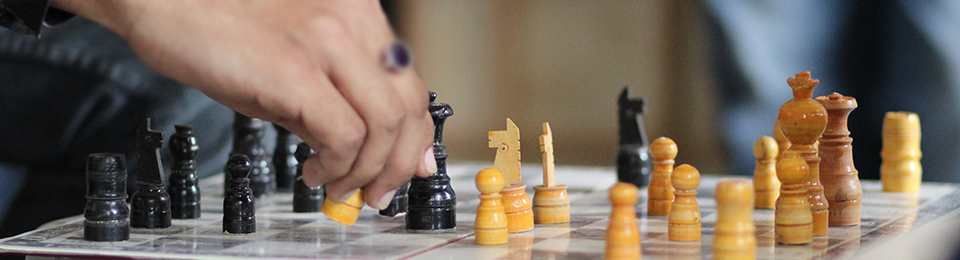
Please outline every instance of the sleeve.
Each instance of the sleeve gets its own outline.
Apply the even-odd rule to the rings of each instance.
[[[17,33],[30,35],[38,37],[43,25],[52,26],[66,21],[73,17],[73,14],[54,8],[49,8],[49,4],[51,0],[0,0],[0,26],[7,28]]]

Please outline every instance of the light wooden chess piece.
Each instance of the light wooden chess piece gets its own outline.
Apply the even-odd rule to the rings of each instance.
[[[796,151],[788,151],[783,153],[784,156],[777,162],[777,176],[782,183],[779,197],[775,213],[775,234],[777,243],[786,244],[805,244],[812,242],[813,232],[812,223],[813,219],[810,210],[810,205],[807,199],[805,186],[803,182],[809,170],[805,161],[800,158],[800,152]]]
[[[923,156],[920,149],[921,133],[919,118],[917,114],[910,112],[888,112],[885,116],[882,131],[882,146],[881,155],[882,161],[880,169],[881,181],[884,192],[918,193],[922,175],[922,167],[919,160]]]
[[[824,106],[828,113],[828,121],[826,129],[820,138],[819,155],[821,159],[820,169],[822,181],[824,188],[824,195],[829,205],[829,226],[848,226],[860,224],[862,190],[857,170],[854,165],[852,139],[846,123],[849,115],[857,106],[856,98],[845,96],[835,92],[828,96],[821,96],[815,99]]]
[[[675,159],[677,155],[678,151],[676,143],[668,137],[660,137],[653,142],[651,146],[651,154],[654,161],[654,167],[651,176],[651,180],[648,189],[648,197],[647,214],[653,216],[664,216],[669,215],[674,198],[674,193],[675,189],[671,183],[671,175],[674,170]]]
[[[506,181],[504,189],[501,191],[502,199],[508,220],[508,229],[510,233],[522,232],[533,229],[534,225],[534,220],[531,200],[525,191],[526,185],[521,182],[520,165],[520,141],[519,130],[512,120],[507,118],[507,129],[502,131],[490,131],[488,134],[488,148],[497,148],[497,153],[495,158],[494,167],[502,173]]]
[[[605,239],[606,243],[605,254],[605,259],[641,259],[640,233],[637,224],[637,215],[634,207],[637,199],[638,188],[630,183],[619,182],[609,189],[609,198],[612,208]]]
[[[480,171],[475,178],[476,186],[481,193],[475,221],[475,231],[476,243],[480,245],[503,244],[508,243],[507,218],[501,200],[500,192],[503,188],[504,179],[500,172],[494,168],[487,168]]]
[[[326,197],[321,209],[324,214],[331,219],[339,223],[347,225],[352,225],[355,223],[364,204],[362,197],[363,190],[357,188],[357,191],[346,200],[343,202],[337,202],[330,199],[330,197]]]
[[[672,241],[696,241],[700,240],[701,234],[701,217],[698,203],[696,202],[697,188],[700,182],[700,175],[697,169],[688,164],[682,164],[675,169],[671,177],[671,182],[675,190],[675,199],[668,217],[668,238]]]
[[[818,156],[817,143],[826,126],[827,120],[827,111],[820,103],[812,99],[813,89],[818,85],[819,80],[810,78],[810,71],[806,71],[796,74],[796,78],[789,78],[787,82],[793,90],[794,99],[787,102],[779,109],[778,121],[785,136],[790,142],[791,146],[788,151],[795,151],[800,152],[808,167],[808,173],[805,180],[808,200],[813,218],[813,236],[827,235],[829,217],[829,205],[823,194],[823,187],[820,182],[819,171],[820,156]]]
[[[791,144],[784,135],[781,127],[778,121],[774,126],[773,137],[777,141],[778,148],[777,161],[783,157],[783,152],[787,151],[791,146]]]
[[[543,155],[543,185],[534,186],[535,194],[533,200],[533,208],[534,222],[537,224],[546,224],[565,223],[570,221],[570,200],[567,191],[567,185],[557,185],[556,182],[553,150],[553,141],[552,132],[547,122],[543,123],[543,130],[544,134],[540,136],[541,151]]]
[[[776,160],[779,150],[776,141],[771,137],[767,136],[763,136],[756,141],[753,147],[753,153],[756,158],[756,166],[753,180],[753,184],[756,194],[754,203],[754,207],[758,209],[771,209],[775,208],[775,202],[779,195],[780,183],[776,176]]]
[[[752,219],[753,188],[750,181],[744,180],[722,180],[717,184],[716,193],[717,220],[715,224],[715,234],[713,240],[713,249],[714,259],[723,259],[742,260],[755,259],[756,238],[755,233],[755,226]]]

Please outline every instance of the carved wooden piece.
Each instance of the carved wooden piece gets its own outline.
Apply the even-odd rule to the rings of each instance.
[[[532,208],[532,203],[526,191],[526,185],[522,183],[512,183],[501,191],[502,198],[501,199],[504,206],[508,221],[508,231],[511,233],[521,232],[533,229],[534,225],[534,220]]]
[[[809,173],[806,178],[805,184],[813,218],[813,234],[818,236],[827,234],[828,220],[828,203],[823,196],[823,188],[819,179],[819,158],[816,144],[826,126],[828,116],[824,107],[818,102],[812,99],[813,90],[820,80],[810,78],[810,71],[806,71],[796,74],[796,78],[788,78],[788,83],[793,90],[794,99],[787,102],[779,109],[778,121],[785,136],[792,145],[788,151],[795,151],[800,152],[807,163]]]
[[[780,183],[776,176],[776,158],[779,152],[778,146],[775,140],[771,137],[767,136],[763,136],[756,141],[753,147],[753,155],[757,158],[753,181],[753,185],[756,194],[753,206],[758,209],[773,209],[779,195]]]
[[[548,123],[543,124],[543,133],[540,137],[541,150],[543,159],[543,173],[544,185],[534,186],[535,194],[533,200],[533,209],[534,223],[541,224],[565,223],[570,221],[570,201],[567,192],[567,185],[556,185],[554,158],[553,153],[553,141],[552,132]]]
[[[520,168],[521,166],[520,161],[521,157],[520,148],[520,134],[518,128],[511,119],[507,118],[506,121],[507,129],[500,131],[490,131],[488,134],[488,148],[497,148],[497,151],[494,163],[494,167],[502,173],[506,181],[504,186],[506,187],[515,182],[521,182]]]
[[[487,168],[480,171],[475,178],[476,186],[481,193],[475,221],[475,231],[476,243],[480,245],[503,244],[508,243],[508,238],[507,219],[501,199],[500,192],[503,188],[504,179],[500,172],[494,168]]]
[[[922,167],[919,160],[923,156],[920,148],[921,132],[919,118],[917,114],[910,112],[889,112],[885,115],[882,132],[882,139],[883,143],[881,153],[882,162],[880,170],[881,180],[884,192],[918,193],[922,175]]]
[[[807,199],[805,186],[803,182],[809,170],[805,161],[800,157],[800,153],[796,151],[788,151],[783,153],[784,157],[779,160],[777,164],[777,177],[782,183],[779,197],[775,213],[775,234],[777,243],[786,244],[806,244],[812,241],[813,231],[812,224],[813,218],[810,209],[810,205]]]
[[[828,96],[821,96],[815,99],[824,106],[828,113],[828,121],[826,129],[820,138],[819,153],[821,160],[820,169],[825,198],[829,204],[829,226],[848,226],[860,224],[862,190],[857,171],[854,164],[852,140],[847,126],[848,116],[857,106],[856,99],[835,92]]]
[[[364,203],[362,199],[363,190],[359,189],[344,202],[337,202],[330,199],[330,197],[326,197],[322,207],[322,212],[331,219],[339,223],[347,225],[353,225],[356,221],[362,208]]]
[[[701,234],[701,216],[699,210],[699,206],[696,200],[697,188],[700,182],[700,175],[697,169],[690,165],[686,164],[682,164],[675,169],[671,177],[671,182],[675,190],[675,199],[672,205],[668,218],[668,238],[672,241],[696,241],[700,240]]]
[[[756,238],[755,231],[755,226],[752,219],[753,189],[749,180],[721,180],[718,184],[716,190],[717,220],[715,224],[715,234],[713,240],[713,259],[730,259],[734,260],[755,259]]]
[[[671,210],[671,205],[674,199],[674,193],[675,189],[671,183],[671,174],[674,170],[675,158],[678,152],[677,146],[675,142],[669,138],[665,137],[660,137],[653,142],[651,146],[651,154],[654,160],[654,169],[651,175],[651,180],[648,189],[648,197],[647,214],[654,216],[665,216],[669,214]]]
[[[640,233],[637,224],[637,217],[634,205],[636,204],[638,188],[632,184],[623,182],[619,182],[609,189],[609,198],[612,208],[605,239],[606,243],[605,254],[605,259],[641,259]]]

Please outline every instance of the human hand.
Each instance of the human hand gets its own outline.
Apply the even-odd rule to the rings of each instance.
[[[373,0],[339,0],[317,1],[288,0],[214,1],[169,0],[126,1],[122,0],[92,1],[56,1],[50,3],[55,7],[80,15],[107,27],[124,38],[147,65],[161,73],[198,89],[215,100],[243,114],[279,124],[299,136],[318,152],[304,163],[303,178],[308,187],[324,185],[330,198],[343,202],[357,188],[364,188],[364,201],[373,208],[386,208],[396,189],[415,174],[425,178],[437,170],[432,148],[432,120],[428,113],[428,93],[414,70],[388,71],[380,62],[388,46],[396,41],[378,2]]]

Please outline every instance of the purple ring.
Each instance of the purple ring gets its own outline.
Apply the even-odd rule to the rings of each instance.
[[[389,45],[384,55],[383,60],[384,66],[391,72],[398,72],[404,70],[412,66],[413,61],[413,57],[412,53],[407,46],[403,43],[399,41],[396,41]]]

